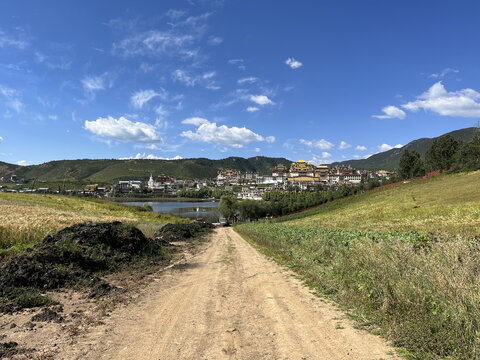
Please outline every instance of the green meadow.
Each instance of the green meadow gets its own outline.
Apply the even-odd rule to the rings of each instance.
[[[388,338],[399,350],[402,355],[412,359],[479,359],[480,353],[480,171],[441,175],[430,179],[418,180],[368,192],[339,200],[296,214],[266,221],[241,224],[234,228],[260,250],[294,270],[321,295],[328,297],[335,301],[357,320],[358,325]]]

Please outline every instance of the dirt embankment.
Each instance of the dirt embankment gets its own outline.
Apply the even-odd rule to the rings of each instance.
[[[102,325],[92,328],[90,332],[79,336],[74,346],[63,346],[59,352],[59,359],[250,359],[395,359],[394,351],[384,340],[360,330],[356,330],[344,314],[332,305],[318,298],[288,271],[283,269],[259,253],[230,228],[221,228],[216,230],[207,248],[183,264],[175,266],[151,284],[134,304],[116,310]]]
[[[109,295],[126,292],[124,288],[115,284],[119,278],[118,273],[128,274],[133,266],[136,272],[141,273],[158,265],[165,265],[178,248],[170,242],[188,241],[210,230],[212,226],[197,224],[168,224],[157,231],[153,239],[146,238],[141,231],[134,227],[117,222],[109,223],[93,223],[89,222],[72,226],[61,231],[54,236],[48,236],[39,244],[22,254],[0,262],[0,313],[4,313],[0,322],[0,358],[24,357],[29,358],[35,354],[39,339],[34,339],[36,330],[45,328],[75,331],[74,320],[84,318],[83,313]],[[21,340],[17,342],[10,339]]]

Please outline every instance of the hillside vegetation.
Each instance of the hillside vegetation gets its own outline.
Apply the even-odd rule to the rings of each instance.
[[[101,222],[119,221],[136,226],[147,236],[152,236],[155,231],[167,222],[188,222],[188,220],[178,218],[162,214],[154,213],[138,207],[130,206],[98,200],[54,195],[12,194],[0,193],[0,255],[17,251],[33,245],[39,242],[47,235],[51,235],[68,226],[86,221]]]
[[[35,179],[49,181],[64,181],[110,183],[119,180],[148,180],[151,173],[155,176],[161,174],[182,179],[211,178],[217,176],[218,169],[223,168],[235,169],[243,172],[250,171],[268,175],[279,162],[289,167],[291,161],[283,158],[273,158],[258,156],[253,158],[230,157],[225,159],[213,160],[204,158],[173,160],[159,160],[137,159],[128,160],[100,159],[65,160],[53,161],[38,165],[21,166],[0,162],[0,176],[10,176],[14,174],[20,179]]]
[[[330,297],[349,310],[360,324],[386,336],[403,349],[403,354],[412,359],[480,359],[480,297],[478,275],[480,268],[480,187],[480,171],[467,173],[449,174],[376,190],[328,203],[301,213],[267,221],[242,224],[236,227],[237,231],[262,250],[293,269],[322,294]]]
[[[435,140],[440,138],[441,136],[431,138],[421,138],[412,141],[400,148],[396,148],[370,156],[366,159],[350,160],[332,163],[334,165],[351,166],[358,169],[386,169],[393,170],[398,168],[400,159],[405,150],[418,152],[423,157]],[[450,135],[453,139],[465,142],[470,141],[479,128],[471,127],[453,131],[443,135]]]

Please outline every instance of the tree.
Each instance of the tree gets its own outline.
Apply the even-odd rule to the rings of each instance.
[[[220,200],[218,208],[219,211],[222,216],[228,219],[230,219],[234,217],[236,213],[238,208],[238,204],[237,199],[230,195],[223,195]]]
[[[420,156],[420,154],[416,151],[411,151],[405,150],[400,159],[399,164],[399,168],[398,172],[401,179],[407,179],[416,177],[424,175],[425,171],[424,167],[424,163]]]
[[[465,143],[461,144],[457,152],[457,158],[456,160],[457,164],[462,165],[471,170],[480,169],[480,140],[477,133],[470,142]]]
[[[426,168],[430,171],[449,168],[454,165],[455,159],[455,155],[459,147],[459,143],[450,135],[445,135],[435,140],[425,154],[425,158]]]

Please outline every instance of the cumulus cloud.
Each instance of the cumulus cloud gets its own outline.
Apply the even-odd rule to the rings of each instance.
[[[0,145],[2,143],[4,139],[2,139],[4,138],[0,136]]]
[[[445,68],[439,73],[434,73],[429,75],[430,78],[438,79],[442,79],[443,78],[447,75],[451,73],[459,73],[459,70],[451,68]]]
[[[257,147],[257,148],[254,149],[255,153],[256,151],[257,153],[261,151],[261,149]]]
[[[443,116],[466,117],[476,118],[480,117],[480,93],[474,90],[469,88],[453,92],[448,92],[445,88],[441,81],[436,83],[414,101],[402,105],[403,108],[410,111],[416,112],[421,109],[425,110],[429,110]]]
[[[251,95],[250,98],[251,101],[259,105],[274,105],[274,102],[265,95]]]
[[[94,121],[85,121],[85,129],[96,135],[127,142],[139,142],[143,143],[146,142],[150,143],[161,142],[163,141],[157,132],[157,128],[153,125],[141,122],[133,122],[123,117],[116,119],[110,116],[107,118],[99,118]]]
[[[240,128],[235,126],[231,127],[224,125],[219,126],[215,123],[202,118],[189,118],[181,122],[185,124],[191,124],[197,126],[196,131],[183,131],[180,135],[191,140],[210,143],[237,148],[241,148],[253,142],[271,142],[275,141],[275,137],[264,137],[244,127]]]
[[[313,154],[312,157],[312,158],[309,162],[315,165],[326,164],[333,162],[330,159],[332,155],[330,153],[326,152],[322,152],[322,154],[320,155]]]
[[[289,66],[290,68],[295,69],[299,68],[304,65],[299,61],[298,61],[293,58],[288,58],[285,62],[285,64]]]
[[[138,91],[133,94],[131,98],[131,101],[134,107],[139,109],[143,107],[143,105],[155,97],[161,95],[150,89],[148,90],[144,90]]]
[[[394,118],[403,119],[407,116],[406,115],[404,111],[394,106],[389,105],[389,106],[384,107],[382,110],[383,113],[384,111],[384,115],[372,115],[372,117],[380,119],[390,119]]]
[[[0,95],[2,95],[4,99],[5,103],[5,105],[16,111],[18,113],[22,111],[24,105],[23,104],[19,98],[20,95],[18,91],[13,89],[8,88],[1,85],[0,86]]]
[[[355,149],[359,151],[366,151],[367,149],[365,146],[361,145],[357,145]]]
[[[312,148],[317,148],[323,150],[329,150],[333,148],[334,144],[324,139],[316,140],[311,140],[299,139],[300,143]]]
[[[343,150],[346,149],[350,148],[351,146],[351,145],[344,141],[341,141],[340,146],[339,144],[339,149]]]
[[[167,158],[158,156],[151,154],[141,153],[137,153],[135,156],[127,157],[120,158],[120,160],[142,159],[157,160],[180,160],[184,158],[178,155],[176,156],[171,158]]]
[[[385,143],[380,145],[379,144],[378,148],[380,151],[381,152],[387,151],[392,149],[395,148],[400,148],[404,146],[402,144],[398,144],[394,146],[392,146],[388,144]]]
[[[21,166],[26,166],[30,164],[25,160],[21,160],[16,162],[18,163],[17,164]]]
[[[191,117],[193,118],[188,118],[182,121],[182,124],[188,124],[192,125],[199,126],[203,124],[207,124],[210,123],[207,119],[198,117]]]
[[[245,109],[249,112],[255,112],[260,110],[258,107],[250,106]]]

